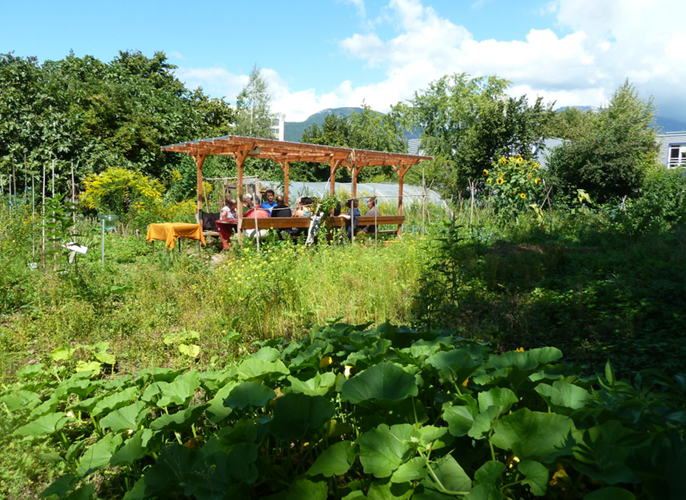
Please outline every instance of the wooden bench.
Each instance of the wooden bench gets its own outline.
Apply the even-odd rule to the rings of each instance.
[[[309,229],[312,218],[306,217],[271,217],[269,218],[242,218],[242,230],[265,229]],[[399,227],[403,224],[405,217],[401,215],[390,215],[373,217],[361,216],[358,219],[358,227],[374,226],[375,227],[386,225],[394,225]],[[329,217],[325,222],[325,226],[329,228],[341,228],[348,227],[350,223],[349,219],[342,217]],[[217,221],[218,227],[223,224],[226,228],[225,233],[230,234],[236,230],[237,226],[237,220],[229,221]],[[391,230],[377,230],[375,234],[398,234],[398,229]]]

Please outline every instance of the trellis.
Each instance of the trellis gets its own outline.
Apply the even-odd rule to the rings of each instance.
[[[235,159],[237,166],[237,177],[238,199],[242,199],[243,165],[248,157],[272,160],[280,165],[284,173],[284,200],[288,203],[289,168],[292,161],[324,163],[330,164],[330,194],[335,195],[335,184],[336,172],[341,166],[350,170],[352,179],[352,198],[357,196],[357,176],[365,166],[392,166],[399,177],[398,214],[402,216],[402,208],[404,176],[410,167],[424,160],[432,160],[432,157],[426,156],[363,150],[348,148],[279,141],[275,140],[227,135],[220,137],[196,140],[161,147],[162,151],[185,153],[193,158],[197,168],[197,220],[202,221],[203,204],[202,193],[202,167],[208,155],[230,156]],[[238,238],[241,242],[242,213],[238,210]]]

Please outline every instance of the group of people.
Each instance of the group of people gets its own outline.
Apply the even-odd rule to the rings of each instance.
[[[303,197],[299,199],[294,209],[285,204],[285,200],[283,195],[276,195],[272,189],[268,189],[265,193],[266,200],[256,207],[266,211],[270,217],[311,217],[313,201],[310,197]],[[220,220],[236,219],[238,216],[237,210],[238,202],[229,196],[224,196],[224,205],[220,211]],[[254,208],[252,195],[248,194],[243,197],[242,206],[242,214],[246,215],[248,211]]]
[[[314,199],[307,197],[300,197],[292,210],[286,203],[283,195],[276,195],[272,188],[265,191],[266,200],[256,207],[253,204],[253,197],[248,194],[243,197],[242,206],[242,212],[244,216],[271,217],[312,217]],[[334,210],[334,215],[350,220],[347,231],[350,238],[354,231],[374,232],[374,226],[368,226],[358,227],[358,220],[361,215],[359,208],[359,203],[357,199],[350,199],[347,205],[349,209],[347,213],[341,213],[340,203]],[[224,205],[220,212],[220,220],[237,219],[238,202],[227,195],[224,199]],[[368,209],[365,215],[370,217],[381,216],[381,212],[376,205],[377,201],[375,197],[371,197],[366,200]],[[250,210],[261,210],[262,212],[255,213]]]

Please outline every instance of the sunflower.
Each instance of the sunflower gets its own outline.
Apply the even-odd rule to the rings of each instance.
[[[537,184],[539,183],[541,179],[540,178],[536,178],[534,181],[536,185]]]
[[[496,182],[497,182],[498,185],[500,185],[504,183],[504,179],[501,177],[499,177]]]
[[[486,176],[490,175],[489,174],[489,171],[485,169],[483,171],[483,175]]]
[[[491,178],[487,178],[486,182],[489,184],[493,183],[492,182],[492,179]]]
[[[526,194],[525,193],[521,193],[520,196],[520,198],[524,199],[526,198]]]

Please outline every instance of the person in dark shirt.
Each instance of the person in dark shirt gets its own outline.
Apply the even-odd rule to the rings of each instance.
[[[271,210],[272,212],[271,217],[291,217],[292,215],[290,207],[285,204],[283,195],[277,195],[276,198],[276,202],[275,206]]]
[[[359,204],[358,200],[355,198],[349,200],[348,205],[351,208],[347,214],[342,214],[339,216],[350,220],[347,232],[349,237],[352,241],[352,236],[357,229],[357,225],[360,215]]]

